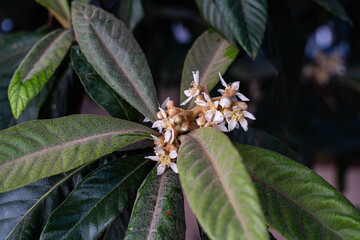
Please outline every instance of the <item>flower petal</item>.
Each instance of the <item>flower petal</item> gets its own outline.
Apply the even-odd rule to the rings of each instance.
[[[158,120],[154,122],[152,126],[152,128],[159,128],[161,126],[162,122],[161,120]]]
[[[217,89],[217,90],[220,94],[224,94],[225,92],[225,90],[221,89]]]
[[[193,96],[192,95],[189,89],[187,90],[185,90],[184,93],[187,97]]]
[[[171,163],[170,166],[172,170],[176,173],[178,173],[178,171],[177,164],[175,163]]]
[[[234,82],[231,84],[231,86],[236,92],[239,88],[240,82],[238,81]]]
[[[232,111],[228,111],[230,112],[226,112],[224,115],[225,118],[230,118],[232,114]]]
[[[145,117],[143,121],[144,122],[150,122],[150,119],[146,117]]]
[[[159,160],[158,156],[145,156],[145,158],[155,161],[159,161]]]
[[[164,109],[159,107],[159,109],[164,119],[165,118],[167,117],[167,116],[164,110]]]
[[[237,97],[238,97],[243,101],[250,101],[250,99],[249,99],[245,96],[242,94],[238,92],[236,93]]]
[[[217,124],[223,121],[224,120],[224,116],[223,115],[220,111],[216,111],[214,116],[213,123]]]
[[[231,101],[230,99],[226,97],[222,97],[220,101],[220,105],[224,108],[227,108],[231,106]]]
[[[248,130],[248,123],[247,122],[244,118],[240,120],[241,127],[246,131]]]
[[[174,137],[175,133],[174,135],[174,130],[172,127],[171,132],[171,139],[170,144],[172,144],[174,140]]]
[[[185,101],[180,104],[182,107],[182,105],[186,105],[192,98],[191,94]]]
[[[168,97],[168,99],[167,97],[163,103],[162,102],[161,108],[164,109],[165,109],[166,105],[166,104],[170,99],[170,97]]]
[[[215,101],[214,104],[215,108],[218,108],[219,102],[220,101]]]
[[[199,82],[199,71],[197,70],[198,71],[194,71],[192,72],[194,81],[198,86]]]
[[[161,154],[165,154],[165,151],[163,149],[159,148],[158,147],[155,151],[157,152],[155,153]]]
[[[211,102],[211,97],[210,99],[209,95],[204,92],[203,94],[205,99],[207,102]]]
[[[223,132],[228,132],[229,131],[224,124],[220,124],[215,127],[215,128],[220,131]]]
[[[220,80],[222,84],[225,88],[227,87],[227,83],[225,81],[222,77],[220,72],[219,71]]]
[[[206,113],[205,115],[205,119],[209,122],[213,121],[212,120],[213,114],[210,114]]]
[[[170,158],[173,159],[177,158],[178,154],[177,154],[176,150],[172,150],[169,155]]]
[[[254,115],[247,111],[243,111],[245,117],[250,118],[248,119],[256,120],[256,119]]]
[[[196,105],[197,105],[205,107],[206,106],[206,102],[202,100],[197,100],[195,101]]]
[[[229,121],[228,124],[228,130],[230,131],[234,130],[237,124],[237,122],[231,121]]]
[[[165,141],[163,142],[168,142],[170,140],[171,136],[171,132],[170,131],[166,131],[165,134]]]
[[[157,175],[161,175],[165,170],[165,165],[163,164],[159,164],[157,168]]]
[[[150,134],[153,139],[157,141],[159,141],[159,138],[157,136]]]

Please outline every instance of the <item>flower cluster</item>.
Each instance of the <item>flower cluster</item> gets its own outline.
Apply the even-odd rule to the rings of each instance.
[[[176,162],[177,154],[179,147],[178,136],[192,130],[204,127],[213,127],[224,132],[229,132],[240,126],[246,131],[248,130],[248,124],[246,118],[255,120],[255,118],[251,113],[247,111],[247,104],[244,102],[250,100],[239,92],[239,88],[240,82],[235,82],[231,84],[227,84],[219,72],[220,80],[225,89],[217,89],[222,96],[211,98],[205,86],[200,86],[199,79],[199,71],[193,72],[193,81],[189,89],[183,92],[188,98],[180,105],[186,105],[193,99],[196,105],[192,110],[185,110],[180,108],[174,107],[174,102],[168,98],[159,109],[157,116],[158,120],[153,123],[152,127],[158,129],[161,137],[153,136],[155,156],[148,156],[147,158],[158,162],[157,173],[159,175],[163,173],[168,166],[175,172],[178,172]]]

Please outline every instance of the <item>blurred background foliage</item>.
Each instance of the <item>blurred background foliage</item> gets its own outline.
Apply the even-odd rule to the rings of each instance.
[[[340,190],[343,186],[342,177],[347,167],[359,161],[360,151],[360,62],[360,17],[358,13],[360,2],[355,0],[347,0],[339,1],[349,16],[351,23],[334,16],[311,0],[270,0],[268,4],[268,23],[261,51],[254,61],[242,51],[224,76],[227,82],[241,81],[241,92],[251,99],[249,107],[256,117],[252,127],[278,137],[300,155],[304,164],[311,167],[315,159],[322,155],[331,156],[339,166]],[[48,31],[61,26],[46,9],[34,1],[24,0],[10,1],[0,0],[0,47],[8,50],[0,52],[0,128],[2,129],[20,122],[41,118],[53,118],[79,112],[81,101],[86,93],[69,64],[69,55],[64,59],[62,64],[44,90],[31,103],[18,120],[12,119],[7,97],[7,88],[12,75],[21,60],[36,41]],[[128,22],[127,0],[91,0],[92,4],[102,7],[127,23],[144,51],[149,63],[158,93],[160,102],[170,95],[175,102],[179,104],[181,74],[184,61],[187,53],[196,38],[209,28],[201,14],[194,0],[137,0],[132,11],[138,21]],[[260,145],[255,135],[249,141],[255,145]]]

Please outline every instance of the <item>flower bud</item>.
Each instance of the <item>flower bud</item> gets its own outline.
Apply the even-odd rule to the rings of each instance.
[[[163,116],[161,112],[159,111],[157,114],[157,118],[161,120],[162,118],[163,120]]]
[[[246,103],[241,101],[239,101],[234,105],[241,107],[242,110],[247,110],[248,107]]]
[[[170,109],[174,107],[174,101],[170,100],[169,99],[166,103],[167,110],[168,109]]]
[[[180,124],[182,121],[182,117],[178,115],[175,115],[173,118],[173,119],[175,123],[176,124]]]
[[[199,117],[196,121],[197,125],[199,126],[203,126],[206,122],[206,120],[204,116]]]
[[[180,131],[184,132],[188,131],[189,123],[187,122],[182,122],[180,126]]]
[[[196,96],[196,100],[204,100],[204,98],[203,94],[198,94],[200,95]]]
[[[171,117],[177,114],[179,111],[177,108],[171,108],[167,111],[169,111],[169,116]]]

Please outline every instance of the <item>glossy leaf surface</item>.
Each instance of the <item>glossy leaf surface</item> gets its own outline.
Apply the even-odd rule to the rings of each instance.
[[[359,237],[360,233],[360,214],[348,200],[322,178],[306,167],[279,154],[268,150],[246,145],[234,144],[243,157],[245,165],[256,186],[268,224],[282,235],[288,239],[355,239]]]
[[[187,55],[185,61],[182,76],[180,98],[181,102],[185,101],[187,97],[185,96],[184,91],[188,89],[193,79],[192,71],[199,70],[200,75],[199,82],[199,86],[206,85],[210,92],[219,81],[219,73],[224,74],[227,69],[235,59],[239,52],[238,48],[233,46],[220,35],[212,30],[208,30],[201,35],[194,43]],[[188,104],[188,108],[193,105],[194,100],[192,99]]]
[[[73,34],[72,30],[54,30],[39,41],[26,56],[14,74],[8,89],[8,95],[12,111],[15,118],[18,118],[27,105],[40,91],[53,74],[61,62],[68,50],[72,42]]]
[[[47,8],[56,18],[64,28],[69,28],[70,26],[71,19],[70,18],[70,12],[68,2],[67,0],[37,0],[35,1]]]
[[[120,215],[115,218],[106,231],[103,238],[105,240],[120,239],[124,239],[128,226],[130,220],[131,212],[131,208],[129,207],[127,207]]]
[[[315,2],[326,9],[334,15],[340,17],[342,20],[347,21],[350,23],[351,23],[351,21],[348,17],[345,11],[341,5],[337,0],[312,0]]]
[[[118,214],[122,212],[133,199],[136,195],[137,190],[146,174],[148,168],[152,165],[151,161],[144,159],[144,156],[133,156],[111,162],[101,167],[90,174],[75,188],[67,198],[51,215],[40,239],[96,239]]]
[[[132,214],[125,240],[150,239],[172,239],[176,240],[185,239],[185,229],[184,200],[178,174],[174,173],[171,169],[168,169],[159,177],[155,166],[145,180],[138,192],[137,199]]]
[[[180,137],[181,144],[177,161],[181,183],[187,198],[190,206],[204,230],[211,239],[267,239],[268,235],[264,217],[261,209],[256,191],[246,170],[242,162],[241,157],[226,135],[212,128],[202,128]]]
[[[135,121],[137,121],[138,117],[137,111],[129,104],[125,101],[103,80],[89,63],[86,58],[83,54],[78,46],[72,48],[71,53],[71,58],[73,65],[74,69],[78,75],[85,89],[91,98],[96,102],[102,107],[113,117]]]
[[[155,132],[144,126],[134,123],[109,117],[105,117],[88,115],[73,115],[71,116],[48,120],[42,120],[24,123],[2,131],[0,131],[0,192],[8,191],[13,189],[36,181],[42,178],[73,169],[89,161],[93,160],[110,153],[122,147],[149,137],[149,133],[156,134]]]
[[[156,93],[150,70],[143,52],[131,33],[127,28],[125,24],[107,12],[97,7],[79,3],[73,2],[73,22],[75,33],[81,49],[89,62],[108,85],[135,108],[152,121],[156,121],[156,116],[158,104]]]

